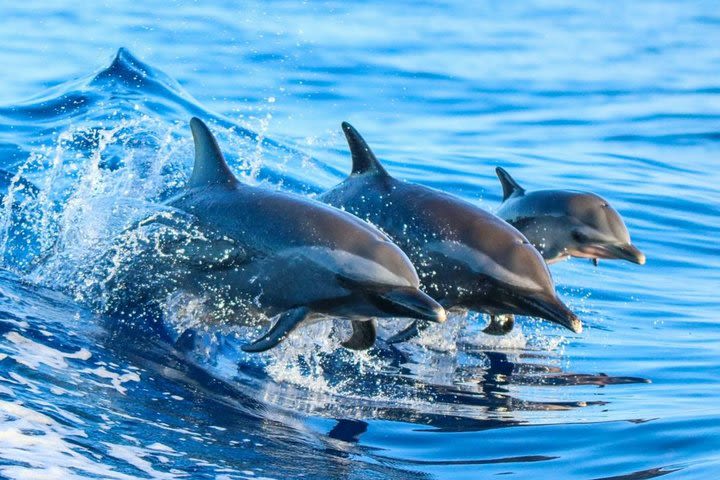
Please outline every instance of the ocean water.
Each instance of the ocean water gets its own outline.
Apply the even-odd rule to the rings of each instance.
[[[395,478],[579,478],[583,479],[716,478],[720,471],[720,189],[720,16],[714,2],[639,1],[626,4],[559,2],[305,2],[123,2],[64,5],[46,0],[2,6],[0,110],[0,478]],[[96,261],[128,223],[153,211],[186,181],[193,159],[188,121],[193,114],[210,122],[234,170],[247,182],[313,196],[345,178],[351,161],[339,126],[343,119],[355,124],[393,175],[454,193],[492,211],[502,195],[493,167],[503,165],[528,189],[557,187],[590,190],[605,196],[623,214],[634,241],[649,257],[646,266],[604,261],[597,267],[578,259],[551,266],[560,293],[586,323],[579,336],[525,317],[507,338],[485,337],[478,316],[455,317],[414,344],[355,353],[337,349],[342,325],[316,324],[266,355],[242,355],[238,332],[207,328],[199,347],[184,353],[158,341],[118,335],[92,307],[103,273]],[[167,304],[167,322],[176,327],[196,320],[192,299],[177,298]]]

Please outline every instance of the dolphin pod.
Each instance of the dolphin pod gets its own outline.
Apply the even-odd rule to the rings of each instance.
[[[373,318],[403,317],[438,322],[445,321],[445,312],[439,304],[419,289],[419,278],[409,258],[380,231],[350,214],[305,197],[242,184],[231,172],[212,133],[200,119],[193,118],[190,123],[195,145],[195,160],[192,175],[184,191],[167,202],[167,206],[189,217],[192,228],[201,233],[190,240],[173,236],[160,237],[158,250],[168,255],[153,255],[132,271],[160,268],[164,279],[163,288],[151,287],[150,295],[165,295],[171,291],[185,291],[207,298],[212,310],[212,319],[233,324],[246,324],[256,314],[277,318],[264,336],[242,347],[247,352],[261,352],[276,346],[301,324],[328,317],[352,320],[353,334],[344,344],[347,348],[368,349],[376,339]],[[151,226],[161,218],[144,222],[143,227]]]
[[[647,261],[645,255],[631,243],[627,228],[618,212],[603,198],[593,193],[569,190],[543,190],[527,192],[504,169],[497,167],[496,172],[503,189],[503,200],[497,214],[522,232],[539,251],[549,264],[571,257],[589,258],[597,265],[599,259],[621,259],[642,265]]]
[[[582,323],[557,296],[550,273],[542,257],[521,233],[508,223],[470,203],[446,193],[393,178],[380,163],[359,133],[347,122],[342,127],[348,142],[352,157],[352,172],[346,180],[320,196],[320,200],[350,212],[380,228],[407,253],[416,266],[425,290],[447,309],[465,308],[491,314],[491,324],[487,333],[503,333],[512,327],[512,321],[497,316],[509,314],[537,316],[559,324],[575,332],[582,331]],[[392,338],[390,342],[405,340],[414,336],[423,325],[416,322]]]
[[[375,318],[409,318],[413,324],[388,339],[389,344],[410,339],[431,322],[444,323],[447,309],[467,309],[490,314],[487,334],[502,335],[513,329],[515,315],[536,316],[580,333],[583,323],[558,297],[547,264],[569,257],[625,259],[642,265],[646,258],[632,243],[620,215],[602,198],[591,193],[562,190],[545,190],[527,193],[503,168],[496,168],[503,188],[503,202],[496,216],[455,196],[424,186],[395,179],[384,168],[360,134],[346,121],[342,125],[352,156],[352,170],[347,179],[313,200],[307,197],[246,185],[233,176],[211,131],[196,117],[190,122],[195,148],[193,172],[184,190],[164,204],[169,211],[141,221],[128,231],[130,237],[144,238],[149,248],[124,267],[114,256],[110,287],[123,298],[107,310],[137,319],[144,301],[156,308],[176,292],[187,292],[203,299],[209,310],[204,321],[255,326],[258,317],[271,319],[267,333],[241,348],[248,352],[263,352],[276,346],[302,325],[332,317],[351,321],[352,335],[341,344],[356,351],[372,347],[376,339]],[[144,229],[164,232],[150,239]]]

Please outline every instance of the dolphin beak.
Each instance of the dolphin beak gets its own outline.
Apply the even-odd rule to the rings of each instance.
[[[646,262],[646,257],[638,248],[629,243],[627,244],[612,246],[608,247],[608,252],[616,258],[626,260],[643,266]]]
[[[446,313],[442,306],[426,294],[418,289],[409,287],[407,288],[398,288],[385,291],[379,292],[373,294],[373,300],[382,311],[386,312],[389,316],[406,317],[439,323],[445,322],[446,318]]]
[[[542,296],[534,296],[527,299],[525,306],[529,314],[535,316],[545,319],[563,326],[575,333],[581,333],[583,329],[582,322],[557,296],[552,295]]]
[[[605,259],[614,260],[612,259],[626,260],[640,265],[644,265],[646,261],[645,255],[636,247],[629,243],[624,244],[591,244],[583,246],[575,250],[570,251],[571,255],[583,258],[600,259]]]

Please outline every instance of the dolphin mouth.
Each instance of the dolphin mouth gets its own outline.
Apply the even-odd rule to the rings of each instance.
[[[523,298],[524,305],[530,315],[540,317],[563,326],[575,333],[581,333],[583,329],[582,321],[556,296],[541,297],[537,296]]]
[[[604,259],[611,259],[626,260],[639,265],[643,265],[647,262],[645,254],[632,244],[628,243],[626,244],[599,244],[587,245],[582,247],[576,251],[571,252],[572,255],[585,258]]]
[[[371,300],[378,308],[389,316],[415,318],[415,319],[439,323],[445,322],[446,318],[446,313],[443,307],[429,296],[416,288],[406,287],[371,293]]]
[[[608,249],[610,253],[615,255],[615,258],[626,260],[639,265],[644,265],[646,262],[646,258],[645,254],[632,244],[628,243],[628,244],[610,246]]]

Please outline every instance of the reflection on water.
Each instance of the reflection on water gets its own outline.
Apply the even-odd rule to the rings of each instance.
[[[609,385],[639,383],[649,383],[646,379],[635,377],[614,377],[603,374],[581,374],[565,372],[558,367],[541,363],[537,357],[528,360],[517,355],[515,361],[505,352],[475,350],[471,354],[481,360],[481,366],[455,365],[454,369],[445,363],[444,378],[436,377],[429,381],[412,373],[412,357],[400,354],[395,362],[385,365],[381,371],[371,372],[363,371],[358,364],[343,362],[344,352],[324,355],[320,362],[326,375],[354,377],[352,397],[319,383],[327,390],[298,388],[284,383],[278,384],[269,379],[263,384],[262,397],[265,401],[293,411],[301,411],[314,416],[335,417],[351,421],[349,425],[331,429],[338,435],[348,432],[355,442],[364,431],[362,419],[375,419],[405,422],[429,427],[428,431],[447,432],[468,432],[515,426],[531,422],[522,414],[529,412],[552,412],[605,405],[605,401],[539,401],[523,399],[517,387],[572,386],[590,385],[602,387]],[[436,354],[449,357],[454,354]],[[392,397],[384,395],[391,392]]]

